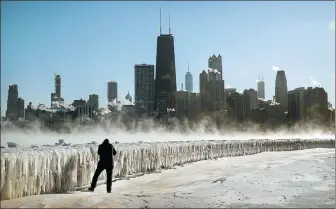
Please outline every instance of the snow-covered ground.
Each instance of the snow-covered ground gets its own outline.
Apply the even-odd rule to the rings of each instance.
[[[105,185],[98,186],[94,193],[84,192],[75,192],[67,194],[60,194],[38,195],[16,199],[1,201],[1,207],[5,208],[32,207],[47,207],[51,208],[60,207],[64,208],[79,207],[108,207],[112,208],[125,207],[199,207],[306,207],[335,207],[335,149],[312,149],[288,152],[266,152],[255,155],[223,158],[215,160],[206,160],[185,165],[182,167],[178,166],[174,169],[164,170],[160,173],[154,173],[131,179],[114,182],[111,194],[106,194]]]

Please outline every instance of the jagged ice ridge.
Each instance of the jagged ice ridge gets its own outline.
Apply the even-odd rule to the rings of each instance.
[[[25,148],[15,149],[3,149],[1,155],[1,200],[17,198],[25,196],[43,194],[72,191],[89,185],[97,165],[98,160],[97,149],[97,145],[80,145],[76,147],[47,147],[32,149]],[[114,178],[123,178],[156,171],[165,168],[171,168],[175,166],[202,160],[214,159],[222,157],[248,155],[271,151],[289,151],[301,149],[324,148],[335,148],[335,139],[287,139],[269,140],[265,140],[227,141],[223,140],[219,141],[199,141],[143,143],[126,143],[116,144],[117,154],[114,159],[115,163],[114,173],[113,174]],[[106,179],[104,171],[98,180]]]

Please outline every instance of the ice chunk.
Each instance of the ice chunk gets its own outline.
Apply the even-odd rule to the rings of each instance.
[[[39,148],[39,146],[37,145],[31,145],[30,148]]]
[[[54,144],[56,145],[54,146],[69,146],[72,144],[68,143],[65,143],[67,142],[63,139],[59,139],[59,142]]]
[[[59,140],[58,144],[60,145],[64,145],[62,144],[66,143],[64,139],[59,139]]]
[[[18,144],[17,144],[13,142],[7,142],[8,147],[10,148],[14,148],[18,147]]]
[[[25,196],[75,190],[77,188],[82,188],[89,185],[97,165],[98,160],[97,149],[97,145],[79,145],[75,147],[68,146],[46,147],[42,147],[38,149],[21,148],[15,149],[3,149],[1,153],[1,200],[16,198]],[[120,178],[126,178],[150,172],[155,172],[163,168],[171,168],[174,166],[202,160],[213,159],[229,156],[235,156],[255,154],[262,152],[273,151],[288,151],[301,149],[322,148],[335,148],[335,139],[328,139],[282,140],[248,140],[208,141],[170,142],[150,143],[146,142],[140,143],[122,143],[116,144],[117,155],[115,157],[115,166],[113,176]],[[105,173],[104,171],[98,180],[105,180]]]

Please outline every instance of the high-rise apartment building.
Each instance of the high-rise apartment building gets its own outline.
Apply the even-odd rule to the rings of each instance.
[[[92,120],[87,120],[90,119],[93,117],[93,110],[91,106],[86,104],[82,104],[84,105],[77,106],[76,110],[75,108],[76,113],[76,117],[83,123],[87,123],[91,121]]]
[[[265,84],[263,79],[263,75],[260,81],[260,78],[257,82],[257,86],[258,98],[265,99]]]
[[[16,104],[17,110],[17,118],[20,119],[25,119],[25,109],[24,100],[25,99],[19,98],[17,100],[17,106]]]
[[[18,88],[17,84],[12,84],[14,85],[9,85],[8,92],[7,106],[6,115],[7,119],[13,121],[18,119],[17,105],[18,95]]]
[[[188,67],[188,71],[185,76],[185,80],[186,90],[188,92],[193,92],[193,77],[191,73],[190,74],[189,64]]]
[[[140,64],[134,66],[135,90],[135,106],[136,112],[140,115],[146,114],[147,116],[153,114],[154,108],[155,92],[154,69],[154,65]]]
[[[169,34],[161,34],[161,28],[160,30],[160,34],[157,39],[156,67],[155,80],[155,102],[154,107],[158,116],[161,117],[167,115],[167,109],[175,109],[175,93],[177,89],[176,86],[176,76],[175,61],[174,42],[174,38],[170,32],[170,27],[169,29]]]
[[[212,69],[209,69],[207,74],[204,69],[200,75],[200,88],[201,110],[204,111],[219,111],[224,110],[225,106],[224,85],[224,80],[222,80],[217,76],[221,73]]]
[[[219,71],[219,74],[215,75],[221,80],[223,80],[222,62],[222,58],[220,54],[217,56],[214,55],[209,57],[208,62],[208,68],[214,69],[215,71],[215,69]]]
[[[224,110],[225,106],[224,86],[224,80],[220,79],[219,79],[218,75],[222,73],[219,72],[211,71],[209,69],[208,74],[209,78],[207,88],[213,102],[214,107],[213,108],[214,111],[219,111]]]
[[[275,101],[280,104],[280,108],[281,106],[285,112],[286,111],[288,110],[288,104],[287,85],[287,81],[285,73],[285,71],[281,70],[277,71],[277,72],[275,84]]]
[[[268,100],[268,101],[264,99],[258,98],[258,102],[257,109],[266,109],[270,106],[268,105],[274,100]]]
[[[188,119],[195,117],[199,111],[200,105],[200,99],[199,94],[195,93],[191,93],[186,91],[182,91],[182,90],[176,92],[176,104],[175,108],[176,112],[175,113],[177,118],[190,118]]]
[[[99,108],[99,98],[97,94],[91,94],[93,95],[89,95],[89,100],[87,102],[88,105],[92,107],[92,110],[97,111]]]
[[[300,87],[288,92],[288,118],[289,122],[296,122],[304,119],[305,115],[305,112],[304,107],[305,109],[304,100],[304,95],[305,89],[304,87]]]
[[[52,94],[51,92],[51,106],[53,106],[53,103],[56,102],[64,102],[63,98],[61,96],[61,77],[62,76],[55,74],[54,78],[54,82],[55,90]]]
[[[322,87],[318,87],[314,88],[310,87],[305,90],[304,95],[305,114],[307,120],[316,119],[320,120],[321,121],[326,121],[328,118],[328,96],[326,91]]]
[[[227,98],[231,93],[235,93],[236,92],[236,88],[225,88],[224,91]]]
[[[107,84],[107,92],[108,102],[111,102],[115,100],[117,101],[118,100],[117,87],[117,82],[113,81],[109,81]]]
[[[245,113],[246,118],[244,119],[250,119],[251,114],[252,110],[254,110],[258,108],[258,102],[257,91],[256,91],[253,89],[247,89],[249,90],[244,90],[243,95],[244,95],[245,111],[246,115]]]
[[[229,113],[232,117],[232,119],[238,122],[242,122],[245,120],[246,116],[246,105],[244,101],[244,95],[237,92],[234,92],[229,95],[228,95],[227,99],[228,111]]]
[[[284,107],[277,103],[272,102],[272,103],[269,104],[267,109],[267,126],[270,127],[276,127],[276,126],[285,124],[286,120],[286,116],[285,112],[283,112]]]
[[[82,106],[87,104],[86,100],[80,99],[78,100],[74,100],[72,104],[73,107],[77,108],[78,106]]]
[[[76,116],[81,122],[82,123],[88,123],[89,121],[88,119],[93,117],[93,108],[89,103],[91,102],[81,99],[77,100],[74,100],[72,104],[72,105],[75,109]],[[93,96],[92,99],[98,97]],[[92,96],[91,94],[90,96]]]
[[[55,89],[56,97],[61,98],[61,76],[59,75],[55,75]]]
[[[209,76],[209,80],[218,80],[222,81],[220,83],[223,83],[224,86],[223,87],[224,89],[225,84],[223,75],[222,58],[220,54],[218,56],[214,55],[210,56],[208,60],[208,67],[210,71],[214,71],[216,73],[212,74],[207,74],[210,76],[212,75],[216,77],[214,78],[210,78]],[[224,92],[222,95],[222,96],[221,100],[224,101],[223,104],[224,109],[226,109],[226,95],[224,90],[223,90]],[[220,82],[216,82],[218,83]],[[221,89],[220,91],[222,91]]]
[[[25,111],[25,120],[30,121],[35,120],[37,115],[36,111],[33,107],[32,102],[29,102],[29,103],[26,108]]]
[[[200,87],[199,91],[200,93],[201,107],[201,111],[206,111],[208,106],[208,104],[210,99],[207,90],[208,76],[205,70],[204,70],[200,73],[199,77]]]
[[[205,94],[206,90],[206,87],[208,79],[208,75],[206,71],[204,70],[200,73],[199,77],[200,87],[199,85],[200,89],[199,90],[200,94]]]

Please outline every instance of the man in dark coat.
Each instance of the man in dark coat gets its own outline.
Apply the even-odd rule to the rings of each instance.
[[[108,193],[112,192],[111,191],[112,183],[112,177],[114,164],[113,161],[113,156],[116,155],[116,151],[113,145],[109,143],[109,139],[105,139],[103,143],[98,147],[98,154],[100,158],[98,165],[92,180],[91,186],[88,191],[94,191],[94,190],[96,186],[97,180],[99,176],[103,170],[106,170],[107,178],[106,188]]]

